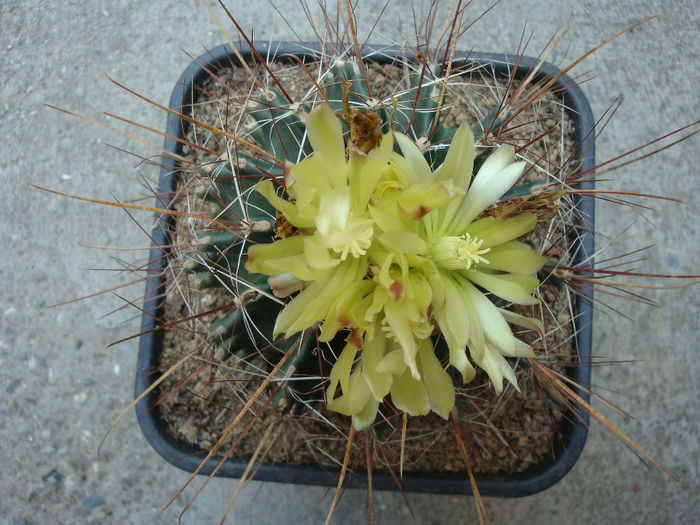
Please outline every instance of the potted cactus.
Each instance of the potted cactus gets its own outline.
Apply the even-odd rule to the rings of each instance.
[[[149,280],[141,337],[136,391],[138,420],[153,447],[175,465],[196,473],[320,484],[368,485],[367,475],[344,476],[350,462],[368,470],[372,488],[508,496],[530,495],[558,481],[576,461],[586,439],[587,412],[574,408],[541,363],[585,386],[590,374],[591,293],[578,294],[566,309],[568,268],[591,265],[593,204],[575,192],[593,185],[576,179],[594,165],[591,111],[579,89],[555,69],[532,60],[492,55],[454,55],[449,63],[408,55],[400,49],[365,49],[362,61],[346,57],[327,60],[307,45],[259,44],[235,49],[224,45],[198,58],[182,76],[172,96],[159,195],[165,212],[159,215],[149,270],[160,277]],[[479,438],[521,442],[525,422],[497,427],[488,422],[505,398],[516,403],[521,387],[547,389],[538,410],[558,414],[550,434],[542,439],[546,452],[514,468],[490,470],[483,465],[497,462],[489,451],[479,459]],[[557,95],[547,103],[566,109],[572,146],[560,155],[558,167],[537,168],[537,135],[515,138],[508,128],[518,128],[529,95],[545,86]],[[277,55],[277,74],[269,64],[252,76],[255,89],[218,128],[201,121],[199,95],[234,101],[248,85],[211,95],[214,88],[254,64],[258,49]],[[456,121],[444,92],[464,84],[476,72],[501,81],[509,98],[484,107],[477,122]],[[185,442],[186,433],[168,427],[166,411],[183,404],[183,392],[211,401],[234,384],[227,402],[236,406],[218,432],[206,433],[189,408],[184,424],[200,442]],[[455,436],[448,446],[463,464],[418,464],[430,442],[445,441],[444,435]],[[271,438],[283,431],[304,436],[278,449],[301,458],[296,462],[270,454]],[[281,78],[293,68],[314,80],[293,96]],[[365,435],[367,449],[353,441],[354,433]],[[175,362],[184,372],[175,380],[170,377]],[[576,387],[570,391],[585,402],[589,395]],[[382,93],[380,85],[396,79],[401,81]],[[330,437],[320,446],[315,436],[325,431]],[[229,132],[229,122],[237,120],[242,130]],[[541,302],[554,309],[542,316]],[[198,160],[182,160],[187,150]],[[382,72],[373,80],[369,68]]]
[[[162,167],[140,342],[135,406],[139,421],[152,446],[174,465],[199,474],[337,486],[329,520],[342,487],[447,493],[473,493],[481,516],[480,495],[519,497],[546,489],[567,473],[583,448],[590,414],[633,449],[664,469],[589,404],[592,286],[603,276],[687,277],[593,268],[593,194],[656,196],[622,191],[594,189],[593,119],[581,92],[567,75],[539,59],[456,52],[456,22],[443,45],[413,53],[403,48],[359,46],[349,1],[346,31],[337,43],[307,44],[253,43],[241,32],[245,45],[218,47],[196,59],[177,83],[170,105]],[[147,206],[102,201],[54,192],[92,202],[151,211]]]

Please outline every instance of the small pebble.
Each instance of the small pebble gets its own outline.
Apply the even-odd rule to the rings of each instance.
[[[46,360],[43,356],[35,354],[31,356],[30,361],[34,361],[35,365],[34,366],[37,364],[43,368],[47,368],[48,365]]]
[[[82,500],[81,505],[84,511],[88,512],[103,505],[105,502],[97,492],[92,493]]]
[[[74,402],[79,403],[84,403],[87,398],[87,392],[83,391],[79,393],[74,395],[73,398]]]
[[[54,468],[40,478],[46,483],[51,484],[59,483],[62,479],[62,475]]]
[[[20,384],[22,382],[18,379],[14,379],[8,386],[6,390],[7,393],[10,394],[14,393],[14,392]]]

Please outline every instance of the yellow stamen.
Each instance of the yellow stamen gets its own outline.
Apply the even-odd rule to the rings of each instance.
[[[480,248],[484,240],[477,237],[472,237],[468,232],[461,236],[445,236],[433,241],[429,245],[429,253],[434,262],[439,266],[451,270],[470,269],[480,263],[489,264],[489,261],[482,256],[489,252],[491,248],[481,249]]]

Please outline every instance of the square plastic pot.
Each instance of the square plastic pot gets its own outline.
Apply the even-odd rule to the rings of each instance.
[[[523,472],[505,477],[495,475],[478,477],[477,482],[481,496],[521,497],[540,492],[560,480],[575,464],[583,448],[587,435],[588,415],[579,409],[577,414],[569,414],[562,420],[561,439],[555,441],[554,454]],[[164,251],[159,247],[167,244],[167,214],[157,214],[157,226],[153,234],[154,244],[150,254],[149,271],[154,277],[148,280],[139,348],[135,392],[137,398],[158,379],[158,361],[163,339],[157,325],[164,299],[160,296],[163,279],[155,276],[161,273],[165,263]],[[207,453],[169,435],[158,408],[151,408],[156,400],[151,392],[136,405],[137,417],[145,436],[155,450],[171,464],[193,473]],[[175,86],[170,102],[170,108],[179,113],[189,114],[188,106],[201,85],[211,77],[210,72],[236,66],[230,46],[219,46],[199,57],[183,73]],[[562,94],[567,111],[574,122],[581,171],[594,167],[594,122],[590,107],[582,92],[569,77],[563,76],[552,86],[552,90]],[[576,349],[579,363],[568,370],[568,375],[580,385],[590,385],[590,373],[592,306],[590,296],[578,295],[576,299]],[[332,486],[336,484],[338,471],[332,468],[273,464],[263,465],[253,474],[253,479],[282,482]],[[449,494],[471,494],[471,488],[465,473],[432,472],[421,474],[405,474],[403,491]],[[523,78],[536,64],[535,59],[495,54],[470,53],[455,56],[455,65],[474,63],[488,67],[498,75],[514,74],[516,78]],[[594,212],[592,199],[584,196],[578,203],[582,218],[580,226],[581,244],[578,250],[578,259],[592,265]],[[277,56],[294,54],[302,58],[311,58],[310,45],[262,42],[253,44],[263,55],[269,50]],[[171,195],[175,187],[177,166],[171,158],[164,157],[159,188],[159,195]],[[228,460],[218,469],[217,476],[237,478],[241,476],[247,464],[245,460]],[[166,134],[183,139],[188,124],[176,115],[168,114]],[[390,62],[399,52],[398,48],[384,47],[369,50],[365,57],[378,62]],[[374,472],[372,487],[376,490],[400,490],[389,474]],[[366,476],[347,476],[345,487],[366,488]],[[538,71],[539,79],[554,78],[560,71],[545,63]],[[182,143],[166,137],[164,149],[178,155],[182,153]],[[216,466],[219,460],[212,458],[199,473],[208,476]],[[238,50],[247,61],[251,58],[251,49],[242,45]],[[587,401],[590,395],[578,388],[577,394]],[[581,189],[592,189],[593,182],[582,182]],[[402,58],[410,60],[410,56],[401,51]]]

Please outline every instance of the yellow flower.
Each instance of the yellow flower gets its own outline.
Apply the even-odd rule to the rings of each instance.
[[[356,429],[362,429],[374,422],[380,402],[389,394],[393,404],[399,409],[413,416],[424,415],[432,410],[446,420],[455,402],[455,392],[450,376],[441,365],[435,354],[429,337],[421,339],[417,351],[417,366],[421,379],[417,381],[403,360],[404,352],[398,343],[377,327],[382,323],[376,322],[364,339],[360,360],[352,370],[358,348],[348,343],[332,368],[327,395],[327,406],[334,411],[353,417],[353,423]],[[340,385],[340,396],[336,394]]]
[[[450,184],[423,181],[402,163],[406,159],[393,151],[393,140],[390,133],[385,134],[376,148],[366,153],[350,144],[346,149],[340,122],[328,106],[322,104],[311,112],[307,121],[307,134],[314,153],[298,164],[285,168],[286,198],[279,196],[271,180],[262,181],[256,188],[298,231],[295,235],[267,244],[257,245],[249,248],[246,271],[273,276],[272,289],[283,296],[304,288],[300,293],[289,302],[277,319],[274,336],[281,334],[289,336],[323,321],[321,340],[328,341],[342,328],[349,326],[363,327],[373,320],[362,313],[353,316],[349,306],[373,290],[372,283],[361,283],[371,265],[369,254],[376,239],[377,226],[372,206],[380,182],[389,181],[395,171],[402,177],[397,182],[400,188],[384,199],[409,217],[435,209],[454,196]],[[395,164],[404,166],[397,170]]]
[[[392,150],[393,143],[390,135],[384,136],[379,146],[367,154],[350,147],[347,155],[340,122],[328,106],[320,106],[309,115],[307,123],[308,138],[313,148],[313,154],[297,165],[287,166],[285,178],[287,199],[279,197],[271,180],[261,182],[256,189],[299,231],[296,235],[267,244],[250,247],[246,268],[250,272],[261,273],[274,276],[273,289],[282,296],[300,289],[302,283],[311,283],[286,306],[277,319],[274,336],[283,333],[289,336],[331,316],[334,305],[345,297],[352,297],[352,285],[362,281],[367,265],[366,251],[373,244],[374,222],[367,212],[369,198],[382,176]]]
[[[507,323],[523,324],[541,330],[539,322],[530,319],[526,321],[497,307],[481,290],[485,290],[508,302],[519,304],[536,304],[537,300],[530,294],[539,284],[536,274],[546,260],[525,243],[515,240],[533,229],[537,221],[534,215],[524,215],[502,220],[491,217],[473,220],[512,187],[523,172],[524,162],[514,162],[514,149],[503,145],[491,154],[472,181],[474,142],[472,132],[464,123],[456,133],[444,162],[432,175],[435,181],[448,185],[461,195],[421,218],[418,225],[408,225],[421,241],[414,242],[413,267],[421,270],[432,287],[431,318],[444,336],[450,351],[450,364],[460,371],[465,383],[473,378],[475,371],[468,359],[467,348],[473,361],[487,372],[497,391],[501,391],[504,377],[518,388],[514,373],[503,356],[534,356],[531,347],[514,337]],[[426,174],[427,164],[416,146],[407,137],[397,136],[405,157],[410,158],[420,167],[412,169]],[[387,245],[399,245],[404,235],[397,222],[381,221],[383,231],[378,237]],[[394,212],[394,219],[400,219],[402,214]]]
[[[393,134],[402,152],[394,152],[392,136],[386,133],[375,148],[366,153],[350,144],[346,148],[340,122],[327,106],[319,106],[308,116],[307,131],[313,154],[285,170],[286,198],[279,196],[270,180],[259,184],[257,189],[297,230],[293,236],[250,248],[246,270],[269,275],[272,288],[281,297],[300,291],[285,307],[276,320],[274,334],[292,335],[320,323],[319,341],[330,341],[343,329],[352,329],[352,336],[332,367],[327,393],[328,408],[352,417],[357,430],[374,422],[380,403],[389,395],[395,407],[412,415],[423,415],[432,410],[446,419],[454,404],[455,392],[452,380],[435,355],[431,336],[439,329],[449,348],[449,364],[459,370],[465,383],[476,374],[469,358],[487,372],[497,391],[501,391],[504,377],[517,388],[516,377],[504,356],[534,356],[531,347],[514,337],[508,323],[542,331],[540,322],[495,306],[487,293],[516,304],[537,304],[531,293],[539,284],[536,274],[546,259],[518,239],[532,230],[537,222],[533,214],[501,220],[490,217],[474,220],[514,185],[525,165],[514,161],[513,147],[500,147],[491,154],[472,181],[474,138],[466,124],[459,127],[442,165],[433,171],[413,142],[403,134]]]

